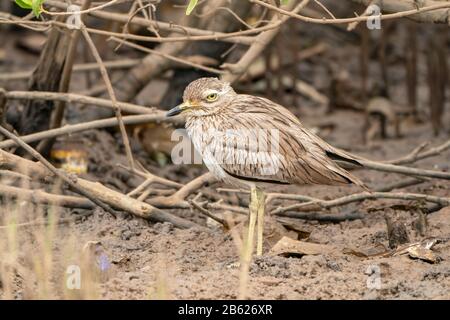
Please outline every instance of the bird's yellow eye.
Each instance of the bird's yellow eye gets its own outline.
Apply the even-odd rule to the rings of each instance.
[[[218,94],[216,93],[211,93],[207,95],[206,100],[209,102],[213,102],[217,100],[218,98]]]

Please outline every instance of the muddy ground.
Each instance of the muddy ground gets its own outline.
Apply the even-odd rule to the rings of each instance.
[[[450,241],[437,244],[433,249],[440,259],[435,264],[403,255],[388,257],[362,257],[354,252],[373,254],[389,246],[385,215],[404,224],[411,243],[431,237],[446,238],[450,235],[450,207],[426,214],[427,225],[421,236],[416,224],[425,205],[417,202],[394,200],[363,201],[363,202],[329,210],[333,214],[361,213],[363,218],[351,221],[323,222],[297,219],[296,223],[310,235],[304,241],[322,244],[334,248],[332,252],[314,255],[284,257],[269,254],[270,246],[266,244],[264,256],[255,259],[251,266],[248,294],[250,299],[450,299]],[[239,268],[233,267],[240,257],[232,234],[212,225],[207,232],[201,229],[180,230],[167,223],[153,223],[126,215],[114,219],[109,215],[97,210],[60,210],[61,217],[70,217],[76,214],[92,214],[72,224],[62,224],[54,240],[55,260],[60,258],[64,241],[76,237],[75,250],[81,250],[87,241],[100,241],[110,264],[109,273],[99,282],[97,297],[103,299],[135,299],[158,298],[183,299],[234,299],[238,297],[239,279]],[[443,123],[446,128],[437,137],[433,135],[430,124],[407,122],[402,125],[402,137],[376,141],[371,147],[362,144],[364,117],[362,112],[339,109],[327,114],[324,107],[317,107],[303,98],[304,106],[292,109],[306,125],[312,127],[321,122],[332,122],[334,126],[331,132],[322,133],[323,137],[332,144],[372,159],[384,160],[402,157],[424,142],[430,142],[433,147],[449,139],[450,117],[448,109]],[[126,193],[143,181],[116,167],[118,163],[126,163],[123,147],[116,132],[90,131],[73,137],[88,146],[89,170],[87,177]],[[183,183],[206,171],[201,167],[166,165],[161,167],[143,150],[139,142],[132,139],[135,156],[152,172]],[[6,57],[0,67],[0,71],[7,72],[30,69],[36,61],[36,55],[16,46],[18,35],[5,38],[4,50]],[[295,186],[277,187],[273,191],[295,193],[329,199],[359,191],[356,187]],[[450,197],[450,182],[442,180],[430,180],[418,185],[405,188],[401,191]],[[355,173],[373,189],[404,179],[398,175],[360,170]],[[308,80],[322,90],[327,84],[320,60],[306,62],[300,67]],[[416,167],[448,171],[450,164],[449,152],[414,163]],[[151,105],[157,101],[154,94],[161,88],[149,86],[139,97],[138,102]],[[206,225],[204,217],[194,210],[168,210],[173,213]],[[406,99],[400,76],[393,81],[393,97],[401,103]],[[23,279],[14,283],[14,298],[34,298],[24,286]],[[17,90],[27,88],[23,80],[0,84],[8,90]],[[248,202],[246,194],[225,198],[244,207]],[[358,49],[352,46],[336,50],[340,56],[354,56]],[[86,89],[82,76],[76,75],[73,86],[75,91]],[[422,81],[418,104],[427,104],[426,88]],[[377,277],[371,270],[379,270],[380,287],[374,289],[371,283]],[[200,191],[213,191],[222,185],[213,185]],[[350,70],[357,67],[358,61],[348,61]],[[32,242],[27,247],[31,255],[36,244]],[[62,297],[56,290],[52,297]],[[31,227],[26,232],[33,232]]]

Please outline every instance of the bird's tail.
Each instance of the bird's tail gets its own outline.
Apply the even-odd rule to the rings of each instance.
[[[341,168],[340,168],[345,174],[345,176],[340,173],[337,173],[341,175],[351,183],[357,185],[363,189],[368,192],[372,192],[367,186],[364,182],[363,182],[357,177],[345,170]]]
[[[345,152],[334,148],[332,151],[326,151],[327,156],[331,159],[338,162],[354,165],[360,167],[364,166],[358,161],[356,157],[353,157]],[[371,192],[371,190],[357,177],[352,174],[346,170],[338,166],[338,170],[335,170],[335,172],[349,182],[357,185],[366,191]]]
[[[357,185],[366,191],[371,192],[371,190],[358,178],[352,174],[347,171],[339,165],[343,163],[352,166],[363,167],[363,165],[358,161],[358,157],[350,154],[344,151],[339,149],[332,146],[315,135],[309,132],[305,132],[325,153],[327,160],[332,160],[333,164],[329,167],[337,176],[336,183],[352,183]]]

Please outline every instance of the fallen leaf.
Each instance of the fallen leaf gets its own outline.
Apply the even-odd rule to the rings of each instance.
[[[328,253],[332,252],[334,249],[333,247],[326,245],[313,243],[302,241],[295,240],[288,237],[283,237],[276,243],[270,251],[270,254],[274,255],[287,256],[295,256],[312,255],[316,255]]]
[[[297,222],[292,219],[285,219],[278,217],[277,220],[279,222],[288,230],[290,230],[296,233],[297,235],[296,240],[299,240],[306,239],[310,236],[311,232],[311,230],[307,229],[305,226],[301,225]]]
[[[369,256],[366,253],[349,248],[345,248],[341,251],[345,254],[350,254],[355,256],[357,257],[366,258]]]
[[[341,251],[345,254],[350,254],[358,257],[365,258],[369,258],[381,256],[382,256],[387,254],[391,252],[385,248],[382,244],[378,244],[373,248],[369,248],[362,251],[363,250],[358,250],[350,248],[345,248]]]
[[[414,259],[419,259],[428,262],[433,263],[437,263],[441,260],[439,256],[435,254],[432,250],[419,246],[414,246],[407,249],[409,256],[410,257]]]
[[[415,259],[419,259],[427,262],[434,263],[438,263],[442,259],[431,250],[435,244],[445,242],[449,239],[437,238],[429,238],[403,247],[398,249],[391,253],[392,256],[395,256],[404,254],[408,254],[411,258]]]

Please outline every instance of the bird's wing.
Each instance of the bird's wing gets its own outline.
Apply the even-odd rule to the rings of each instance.
[[[250,96],[239,95],[240,100],[232,105],[234,109],[226,114],[227,120],[219,123],[218,129],[228,130],[223,141],[223,145],[225,157],[221,166],[228,174],[242,179],[273,182],[303,184],[307,183],[332,185],[353,183],[363,186],[361,181],[337,165],[333,160],[347,161],[356,164],[357,160],[333,147],[303,127],[300,121],[287,109],[267,99]],[[234,130],[229,130],[231,122]]]

